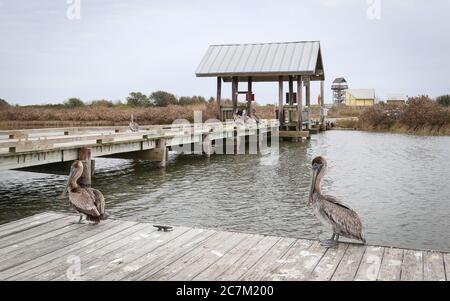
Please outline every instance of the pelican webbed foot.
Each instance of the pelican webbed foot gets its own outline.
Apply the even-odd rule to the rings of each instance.
[[[86,224],[82,221],[83,219],[83,217],[80,213],[80,217],[78,221],[79,222],[74,222],[71,224]]]
[[[337,246],[338,245],[339,235],[333,234],[332,238],[328,240],[320,241],[321,246],[325,247],[326,248],[333,248]]]

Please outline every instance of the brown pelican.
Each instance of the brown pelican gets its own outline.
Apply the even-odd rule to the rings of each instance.
[[[131,118],[131,120],[129,126],[131,131],[134,132],[139,132],[139,127],[138,123],[134,122],[134,116],[132,113]]]
[[[322,195],[320,187],[320,183],[326,172],[327,166],[326,160],[322,157],[316,157],[312,163],[312,170],[313,172],[312,181],[308,203],[308,207],[312,205],[315,214],[322,224],[331,229],[333,234],[331,239],[321,242],[324,247],[333,247],[337,245],[340,236],[361,241],[366,243],[362,233],[362,223],[357,213],[352,209],[335,198],[331,196]]]
[[[84,188],[79,186],[77,182],[83,172],[83,164],[79,161],[75,161],[72,165],[67,183],[63,195],[68,191],[70,205],[79,213],[80,217],[78,223],[82,223],[83,215],[86,215],[86,220],[95,222],[96,224],[103,220],[107,219],[108,215],[105,211],[105,200],[103,194],[98,190],[91,188]]]

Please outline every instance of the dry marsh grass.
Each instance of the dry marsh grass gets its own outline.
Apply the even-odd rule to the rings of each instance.
[[[164,107],[133,108],[125,106],[116,107],[98,106],[85,106],[77,108],[49,107],[42,106],[24,107],[2,107],[0,110],[0,129],[38,128],[47,127],[93,126],[127,125],[133,113],[136,122],[143,125],[170,124],[179,119],[185,119],[191,122],[194,122],[194,111],[201,111],[203,120],[218,119],[218,109],[216,104],[212,103],[205,104],[200,104],[184,106],[175,105]],[[275,108],[270,106],[255,106],[258,117],[266,119],[274,118],[275,114]]]

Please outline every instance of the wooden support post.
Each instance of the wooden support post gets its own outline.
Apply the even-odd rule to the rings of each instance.
[[[289,105],[292,106],[293,106],[294,102],[293,93],[294,95],[293,80],[293,76],[289,76]],[[292,113],[290,109],[289,111],[288,122],[291,123],[292,119]]]
[[[283,95],[283,76],[279,76],[279,105],[278,107],[279,111],[278,118],[280,123],[280,127],[283,127],[284,121],[284,114]]]
[[[323,126],[325,125],[325,119],[324,112],[325,108],[324,89],[324,80],[320,81],[320,97],[321,101],[320,106],[320,125]]]
[[[252,105],[251,107],[252,101],[252,77],[248,77],[248,93],[247,110],[247,115],[251,117],[252,115],[252,111],[251,113]]]
[[[221,100],[222,82],[222,78],[221,77],[217,77],[217,94],[216,98],[218,109],[218,114],[220,121],[225,121],[222,119]]]
[[[297,112],[298,116],[297,131],[302,131],[303,129],[303,118],[302,113],[303,109],[302,105],[303,101],[303,97],[302,80],[302,76],[299,75],[297,78]]]
[[[92,178],[95,174],[95,160],[91,159],[91,176]]]
[[[91,187],[91,174],[92,176],[91,167],[91,149],[87,148],[84,148],[79,150],[79,160],[82,162],[83,166],[83,171],[82,175],[78,181],[78,184],[82,187]]]
[[[308,108],[308,112],[307,129],[310,129],[311,127],[311,95],[310,90],[311,92],[310,85],[310,78],[308,77],[305,78],[305,82],[306,98],[306,107]]]
[[[165,168],[167,163],[167,156],[168,156],[166,144],[166,140],[164,139],[159,139],[156,144],[156,148],[148,151],[145,152],[147,152],[146,156],[149,161],[155,162],[159,162],[158,167],[163,168]]]
[[[205,134],[203,137],[203,155],[209,158],[212,155],[213,151],[211,136],[211,134]]]
[[[233,77],[232,82],[232,98],[233,110],[233,114],[235,113],[237,109],[238,95],[238,79],[237,77]]]

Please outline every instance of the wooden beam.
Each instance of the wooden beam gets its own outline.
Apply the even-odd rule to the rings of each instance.
[[[83,167],[83,171],[82,175],[78,181],[78,184],[82,187],[91,187],[91,174],[92,176],[91,167],[91,149],[87,148],[83,148],[79,150],[79,159],[82,163],[84,168]]]
[[[293,76],[289,76],[288,81],[289,79],[289,95],[288,102],[289,100],[289,105],[292,106],[294,105],[294,99],[293,95],[294,93],[293,80]],[[288,121],[289,123],[292,122],[292,113],[290,110],[288,113]]]
[[[297,130],[300,131],[304,128],[302,128],[303,122],[302,118],[302,113],[303,107],[302,109],[303,97],[302,80],[302,76],[297,76],[297,109],[298,119]]]
[[[323,125],[325,121],[325,116],[323,116],[324,111],[325,107],[324,90],[324,80],[320,81],[320,97],[321,101],[320,119],[320,123]]]
[[[308,123],[307,128],[310,129],[311,125],[311,95],[310,91],[311,91],[310,83],[310,79],[311,78],[308,77],[304,78],[305,82],[304,81],[305,86],[306,98],[306,106],[308,109],[309,113],[309,117],[307,121]]]
[[[251,103],[252,105],[252,77],[248,77],[248,89],[247,96],[248,94],[247,109],[247,114],[248,116],[252,116],[251,107],[252,109]]]
[[[218,109],[218,115],[220,120],[222,121],[221,110],[221,99],[222,83],[222,79],[221,77],[217,77],[217,94],[216,98]]]
[[[237,95],[238,87],[238,79],[237,77],[233,77],[232,84],[232,98],[233,110],[233,114],[234,114],[237,108],[238,94]]]
[[[282,138],[308,138],[310,135],[309,131],[280,131],[279,133],[279,137]]]
[[[283,107],[284,105],[283,100],[284,96],[283,98],[283,76],[279,76],[279,104],[278,108],[279,112],[278,117],[280,124],[280,126],[283,126],[284,121],[283,118],[284,120],[283,114],[284,116]]]
[[[289,104],[290,106],[294,105],[294,94],[293,96],[294,92],[293,81],[293,76],[289,76]]]

